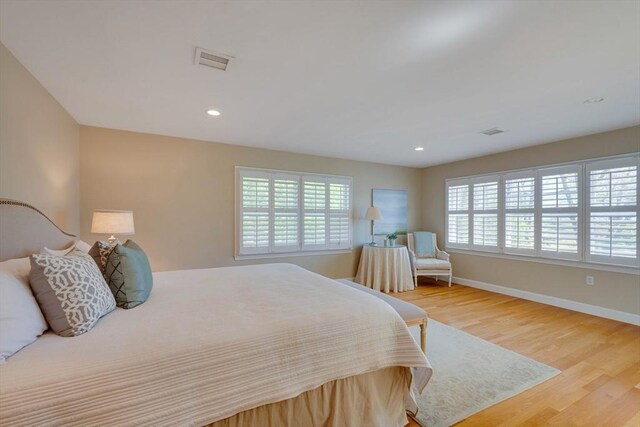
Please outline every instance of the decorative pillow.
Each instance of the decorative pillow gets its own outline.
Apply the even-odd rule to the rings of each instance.
[[[49,255],[62,256],[66,255],[72,251],[72,250],[77,249],[87,254],[91,248],[91,246],[85,242],[81,240],[77,240],[71,244],[68,248],[60,250],[55,250],[44,247],[40,252],[41,255]]]
[[[48,327],[29,286],[28,279],[30,266],[29,258],[16,259],[0,262],[0,363],[4,361],[22,348],[34,342]]]
[[[76,240],[75,243],[75,247],[85,253],[88,253],[91,248],[91,245],[81,240]]]
[[[131,240],[129,240],[123,245],[117,244],[108,257],[106,268],[106,275],[109,287],[115,297],[117,306],[123,308],[128,309],[136,307],[146,301],[152,289],[153,283],[152,273],[148,259],[141,247]]]
[[[112,244],[108,242],[104,241],[96,241],[90,249],[88,253],[94,260],[98,266],[101,272],[107,281],[106,268],[107,260],[110,254],[115,247],[119,242],[117,241]]]
[[[38,255],[31,255],[31,271],[29,275],[30,284],[43,314],[53,331],[57,334],[63,336],[77,336],[90,330],[100,318],[115,309],[115,301],[97,266],[91,256],[76,249],[64,256]]]

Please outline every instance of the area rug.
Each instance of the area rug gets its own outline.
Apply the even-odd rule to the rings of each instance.
[[[417,396],[419,409],[416,419],[426,427],[450,426],[488,407],[500,402],[558,375],[561,371],[449,326],[430,319],[427,330],[427,356],[433,367],[433,376],[421,396]],[[411,327],[414,338],[419,341],[419,330]]]

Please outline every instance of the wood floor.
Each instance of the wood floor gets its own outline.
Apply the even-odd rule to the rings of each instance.
[[[640,327],[490,292],[459,285],[448,288],[445,283],[424,278],[416,290],[392,295],[420,306],[428,312],[429,317],[561,370],[561,374],[548,381],[461,421],[455,426],[511,426],[522,425],[533,426],[544,425],[567,426],[611,426],[640,427]],[[412,421],[408,426],[417,427]]]

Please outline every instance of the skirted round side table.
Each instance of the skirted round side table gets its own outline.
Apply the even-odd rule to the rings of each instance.
[[[383,246],[376,246],[364,245],[362,251],[359,265],[355,281],[372,289],[385,292],[401,292],[415,289],[412,274],[408,250],[405,245]]]

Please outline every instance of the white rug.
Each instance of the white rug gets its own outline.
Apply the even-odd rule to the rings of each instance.
[[[450,426],[482,410],[543,382],[559,374],[559,370],[531,359],[459,330],[430,319],[427,331],[427,356],[433,367],[433,376],[421,396],[417,396],[419,410],[416,418],[426,427]],[[411,328],[414,338],[418,339],[420,331],[416,328]]]

